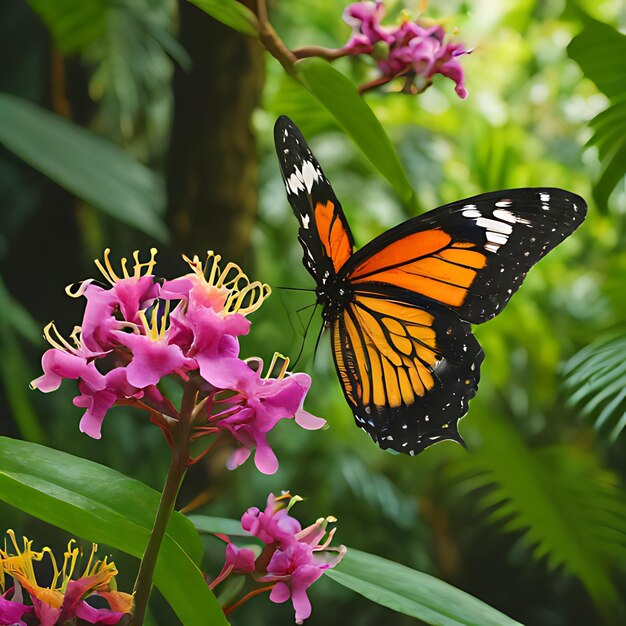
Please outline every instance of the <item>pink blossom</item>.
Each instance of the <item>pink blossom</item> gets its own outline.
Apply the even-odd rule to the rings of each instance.
[[[252,572],[255,566],[254,564],[256,556],[254,552],[247,548],[239,548],[231,542],[227,544],[226,551],[226,558],[225,562],[227,567],[231,567],[233,572],[240,574],[247,574]]]
[[[387,29],[381,26],[380,21],[384,16],[386,11],[382,0],[378,0],[375,2],[358,2],[350,5],[343,11],[343,18],[346,23],[352,27],[353,31],[352,36],[344,48],[344,50],[349,50],[351,54],[371,53],[374,49],[374,44],[380,41],[391,42],[392,38]]]
[[[80,379],[84,381],[96,390],[105,388],[104,376],[98,372],[94,363],[81,356],[56,348],[46,350],[42,358],[42,367],[44,374],[31,382],[31,387],[36,388],[46,393],[58,389],[63,379]]]
[[[285,497],[277,501],[273,493],[269,493],[265,510],[261,511],[256,507],[250,507],[242,517],[241,522],[242,528],[266,544],[281,543],[289,543],[297,533],[302,530],[299,521],[289,515],[285,505]]]
[[[307,588],[320,578],[329,565],[323,565],[319,566],[313,563],[313,555],[311,546],[298,542],[276,551],[267,567],[267,575],[263,580],[277,580],[285,577],[285,581],[279,580],[271,591],[270,600],[276,603],[282,603],[291,598],[295,611],[296,623],[300,624],[311,615],[311,604],[306,592]]]
[[[440,26],[425,26],[418,22],[411,22],[405,18],[397,27],[386,27],[379,24],[385,12],[382,0],[375,3],[369,2],[360,2],[349,5],[344,12],[344,20],[354,29],[351,38],[341,50],[340,57],[344,54],[355,55],[368,54],[373,56],[381,73],[381,77],[371,84],[378,85],[402,76],[405,80],[404,92],[418,93],[429,86],[434,75],[439,74],[451,79],[455,84],[455,91],[462,99],[468,95],[464,85],[464,72],[457,58],[470,52],[460,44],[445,43],[445,30]],[[375,44],[381,43],[381,47],[375,48]]]
[[[87,409],[80,422],[80,430],[94,439],[100,439],[102,423],[107,412],[120,398],[129,399],[138,399],[144,396],[144,391],[133,386],[128,382],[126,368],[119,367],[110,371],[103,377],[105,381],[104,387],[100,389],[95,389],[90,386],[87,381],[81,380],[79,384],[80,395],[74,398],[73,404],[78,407]]]
[[[255,562],[254,568],[250,570],[253,580],[259,584],[274,583],[271,587],[270,600],[280,604],[291,598],[295,611],[296,623],[300,624],[311,615],[311,605],[306,591],[327,569],[335,567],[342,559],[346,551],[345,546],[331,547],[330,543],[335,531],[327,532],[328,525],[336,521],[334,517],[319,518],[314,524],[302,529],[299,521],[289,514],[290,508],[302,498],[285,493],[279,497],[269,494],[265,510],[261,511],[256,507],[252,507],[242,516],[241,525],[244,530],[263,541],[265,547]],[[228,570],[227,565],[234,562],[233,557],[228,557],[229,542],[226,564],[212,585],[214,586],[226,578],[232,569]]]
[[[26,623],[21,619],[24,614],[33,612],[33,607],[21,603],[17,597],[13,588],[7,590],[4,594],[0,596],[0,625],[26,626]],[[12,594],[12,599],[8,598],[9,594]]]
[[[115,346],[116,338],[113,333],[128,323],[136,324],[140,322],[138,315],[139,311],[149,308],[158,296],[159,288],[153,275],[120,279],[109,289],[104,289],[88,281],[78,294],[83,295],[87,301],[82,323],[83,338],[87,346],[94,350],[108,350]]]
[[[255,448],[255,463],[259,471],[268,474],[276,473],[278,461],[267,440],[267,434],[280,420],[295,418],[306,428],[313,429],[322,427],[326,422],[301,410],[304,398],[311,383],[310,376],[301,373],[290,375],[283,378],[263,379],[260,375],[260,369],[254,372],[250,367],[243,368],[239,367],[229,372],[233,379],[230,383],[230,388],[239,392],[233,397],[228,399],[228,403],[233,407],[230,414],[220,419],[216,426],[222,429],[227,430],[241,447],[235,451],[229,460],[228,467],[232,469],[238,466],[248,458],[251,449]]]

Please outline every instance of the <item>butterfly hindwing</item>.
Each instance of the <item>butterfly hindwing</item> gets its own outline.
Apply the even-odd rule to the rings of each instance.
[[[413,455],[439,440],[448,439],[462,441],[456,423],[467,412],[469,400],[476,394],[483,353],[468,324],[444,306],[418,295],[408,296],[400,289],[381,285],[359,291],[332,328],[332,339],[335,362],[346,398],[353,411],[357,425],[365,430],[384,449],[389,448]]]
[[[574,231],[583,222],[587,206],[582,198],[565,190],[550,188],[527,188],[492,192],[449,204],[414,218],[384,233],[356,252],[342,270],[355,285],[383,282],[432,298],[455,310],[463,320],[481,324],[499,313],[519,287],[530,268],[539,260]]]
[[[331,274],[336,273],[352,254],[353,240],[346,218],[330,184],[297,127],[287,118],[283,116],[277,120],[274,131],[276,148],[288,198],[300,226],[298,236],[304,251],[303,263],[319,285]]]

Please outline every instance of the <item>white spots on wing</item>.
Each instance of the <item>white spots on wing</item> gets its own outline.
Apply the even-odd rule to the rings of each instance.
[[[512,202],[510,199],[503,199],[495,203],[495,206],[503,208],[503,207],[507,207],[511,206]]]
[[[309,194],[311,192],[314,182],[317,182],[321,176],[321,171],[310,161],[307,160],[303,162],[301,169],[295,167],[293,172],[288,178],[286,182],[288,188],[294,195],[306,189]]]
[[[409,427],[408,426],[406,423],[402,425],[402,429],[406,429],[405,430]]]
[[[305,214],[301,216],[301,224],[304,229],[308,229],[309,227],[310,220],[310,216],[307,214]]]
[[[466,209],[462,211],[462,215],[465,217],[470,218],[480,218],[482,214],[478,210],[474,209]],[[467,205],[470,206],[474,206],[472,205]]]
[[[314,182],[318,181],[320,174],[316,169],[311,161],[304,161],[302,168],[302,177],[308,192],[310,193]]]
[[[476,220],[476,224],[480,227],[485,228],[489,232],[497,233],[501,234],[508,235],[512,233],[513,228],[510,224],[499,221],[486,218],[480,218]]]
[[[520,224],[525,224],[527,225],[531,223],[530,220],[525,219],[515,215],[509,211],[505,209],[496,209],[493,213],[494,217],[505,222],[513,224],[519,223]]]
[[[539,195],[541,202],[549,202],[550,200],[550,194],[548,193],[540,193]]]
[[[503,234],[495,233],[487,230],[486,234],[487,240],[491,243],[498,245],[496,246],[504,245],[508,240],[508,236]]]
[[[296,170],[287,180],[288,191],[291,191],[291,193],[296,194],[300,191],[303,191],[305,188],[302,180],[298,176],[300,170]]]

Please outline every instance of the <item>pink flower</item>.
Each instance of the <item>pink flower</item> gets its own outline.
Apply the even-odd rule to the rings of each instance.
[[[295,611],[296,623],[300,624],[311,615],[311,605],[306,591],[327,569],[335,567],[341,560],[346,551],[345,546],[329,547],[335,530],[327,533],[328,524],[337,521],[332,517],[321,518],[303,530],[299,521],[288,514],[293,505],[302,498],[285,493],[277,498],[272,493],[268,496],[266,509],[262,511],[252,506],[242,517],[241,523],[244,530],[263,541],[265,547],[254,563],[254,567],[250,570],[251,576],[256,583],[264,585],[261,589],[251,591],[247,596],[236,603],[237,606],[260,591],[267,590],[266,583],[275,583],[271,587],[270,600],[280,604],[291,598]],[[212,588],[228,576],[227,565],[234,562],[234,557],[228,557],[229,543],[226,563],[219,576],[212,584]]]
[[[295,418],[299,425],[308,429],[322,428],[326,421],[306,413],[301,407],[312,380],[308,375],[300,373],[272,379],[265,379],[260,377],[261,365],[256,372],[247,366],[243,368],[239,366],[222,374],[225,381],[228,374],[233,377],[228,386],[239,393],[227,400],[230,407],[222,418],[219,413],[215,418],[220,418],[216,424],[220,429],[228,431],[239,445],[228,461],[229,470],[238,467],[247,459],[252,449],[255,449],[255,463],[260,472],[267,474],[274,474],[278,467],[278,461],[267,440],[267,434],[280,420]]]
[[[239,548],[232,543],[228,543],[226,549],[226,558],[225,562],[226,566],[231,568],[234,573],[241,574],[246,574],[251,573],[254,569],[254,564],[256,556],[254,552],[247,548]]]
[[[353,31],[352,36],[344,48],[352,54],[371,53],[374,49],[374,44],[380,41],[391,42],[392,38],[388,30],[381,26],[380,21],[384,16],[386,12],[382,0],[378,0],[375,2],[358,2],[350,5],[343,11],[343,18],[346,23],[352,27]]]
[[[266,544],[281,543],[289,543],[297,533],[301,531],[301,526],[299,522],[288,514],[285,502],[290,498],[289,494],[284,495],[277,499],[271,492],[268,497],[265,510],[261,512],[257,507],[251,507],[243,514],[241,521],[242,528]]]
[[[121,260],[122,273],[118,276],[113,269],[107,248],[103,262],[95,262],[111,287],[106,289],[87,280],[78,289],[67,291],[74,297],[84,296],[87,302],[82,323],[72,334],[73,343],[62,338],[52,323],[43,332],[53,348],[45,353],[42,360],[43,375],[33,381],[32,386],[46,392],[56,390],[63,379],[78,380],[80,393],[74,400],[75,405],[86,409],[79,428],[91,437],[100,438],[102,422],[109,409],[117,403],[134,404],[152,412],[153,420],[163,426],[168,420],[159,421],[158,413],[176,418],[176,411],[155,386],[168,375],[187,381],[192,373],[204,379],[205,386],[230,390],[229,382],[249,369],[239,358],[238,336],[248,332],[250,324],[244,315],[258,308],[269,293],[269,286],[256,282],[251,283],[236,265],[228,264],[222,272],[218,264],[219,258],[209,254],[206,269],[197,259],[187,260],[192,270],[191,274],[165,283],[162,287],[153,274],[156,250],[152,249],[150,259],[144,263],[140,262],[138,252],[134,253],[134,266],[129,270],[126,259]]]
[[[309,545],[297,542],[290,545],[283,549],[276,550],[267,568],[267,575],[264,580],[278,580],[270,595],[270,601],[281,604],[291,598],[295,611],[296,623],[300,624],[311,615],[311,604],[306,592],[307,588],[321,577],[328,565],[319,566],[314,563],[312,549]]]
[[[26,623],[21,619],[24,614],[33,612],[33,607],[21,603],[21,598],[17,597],[15,588],[9,588],[0,598],[0,625],[26,626]],[[9,594],[12,594],[11,600],[8,598]]]
[[[404,19],[397,27],[384,27],[379,23],[385,12],[382,0],[375,2],[362,2],[351,4],[345,9],[343,18],[353,29],[353,34],[337,56],[368,54],[373,56],[382,75],[371,84],[377,86],[399,77],[405,78],[404,91],[408,93],[419,93],[430,85],[435,74],[440,74],[449,78],[455,83],[455,92],[462,98],[468,97],[464,82],[464,71],[457,59],[461,56],[470,53],[460,44],[445,43],[445,30],[439,25],[429,27]],[[375,48],[377,43],[381,43],[381,47]]]

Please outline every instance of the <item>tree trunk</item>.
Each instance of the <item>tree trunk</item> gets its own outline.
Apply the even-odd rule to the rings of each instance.
[[[258,163],[255,137],[252,129],[251,116],[259,101],[264,79],[263,51],[258,42],[221,24],[187,1],[179,2],[180,18],[180,39],[191,58],[193,65],[189,73],[177,67],[174,78],[174,118],[168,163],[169,221],[173,235],[173,245],[181,251],[202,256],[209,248],[245,266],[251,261],[251,235],[257,207],[258,191]]]

